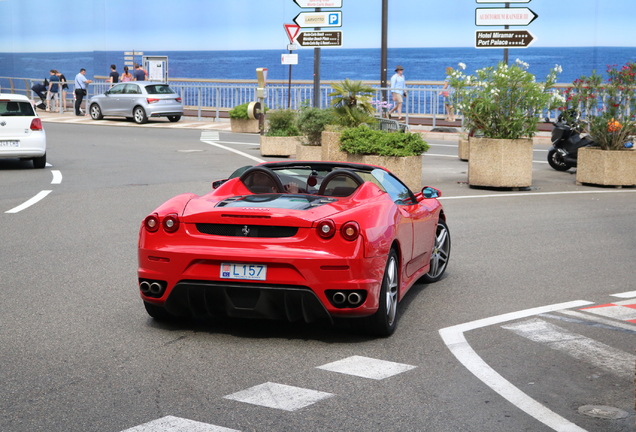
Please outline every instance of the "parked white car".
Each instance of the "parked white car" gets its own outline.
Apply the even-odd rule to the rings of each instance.
[[[44,168],[46,164],[46,135],[41,120],[38,116],[32,103],[26,96],[6,93],[0,93],[0,158],[19,158],[25,160],[32,160],[35,168]]]

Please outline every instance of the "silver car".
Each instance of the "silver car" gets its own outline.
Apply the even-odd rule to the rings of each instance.
[[[147,123],[149,117],[166,117],[172,122],[178,122],[183,114],[183,106],[181,97],[172,90],[167,84],[148,81],[118,83],[103,94],[96,95],[89,100],[89,112],[92,120],[100,120],[105,116],[122,116],[133,120],[139,124]]]

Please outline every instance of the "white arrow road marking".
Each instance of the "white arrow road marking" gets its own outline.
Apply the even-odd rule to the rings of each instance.
[[[199,422],[171,416],[167,416],[123,431],[121,432],[240,432],[236,430]]]
[[[504,378],[488,365],[472,348],[465,339],[464,332],[488,326],[559,310],[580,307],[593,303],[581,300],[530,309],[522,311],[510,313],[449,327],[439,330],[440,335],[449,349],[462,364],[479,379],[507,400],[520,409],[552,429],[559,432],[585,432],[585,430],[550,410],[524,393]]]
[[[35,204],[44,198],[53,191],[49,190],[43,190],[33,197],[22,204],[7,211],[4,213],[17,213]]]
[[[636,298],[636,291],[631,291],[629,292],[628,292],[613,294],[610,296],[621,298]]]
[[[617,375],[623,378],[629,378],[633,376],[634,363],[636,356],[622,351],[597,341],[569,331],[565,329],[537,318],[534,318],[520,322],[502,326],[502,328],[512,331],[516,334],[534,342],[545,344],[552,349],[567,354],[576,359],[584,361],[606,371]]]

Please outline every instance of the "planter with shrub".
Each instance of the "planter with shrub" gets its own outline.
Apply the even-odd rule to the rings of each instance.
[[[288,110],[280,110],[270,111],[267,115],[268,128],[266,134],[260,136],[260,151],[262,156],[290,156],[296,153],[296,146],[302,139],[300,130],[297,125],[297,115],[296,111],[287,109]]]
[[[238,105],[229,111],[231,131],[237,133],[260,133],[259,122],[257,119],[250,119],[248,115],[248,107],[249,103],[243,103],[245,104]]]

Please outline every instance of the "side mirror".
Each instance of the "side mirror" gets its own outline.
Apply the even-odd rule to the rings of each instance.
[[[437,189],[432,187],[427,186],[422,189],[422,193],[424,197],[425,198],[429,199],[434,198],[438,198],[442,196],[442,192],[441,191]]]
[[[220,186],[226,182],[227,182],[228,179],[222,179],[224,180],[219,180],[212,182],[212,188],[215,189],[219,188]]]

